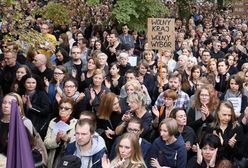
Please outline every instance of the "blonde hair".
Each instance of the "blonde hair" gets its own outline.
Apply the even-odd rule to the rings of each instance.
[[[145,106],[146,102],[146,96],[143,92],[139,91],[141,92],[137,92],[131,93],[132,94],[128,95],[127,102],[134,101],[138,102],[136,103],[141,103],[141,106]]]
[[[118,144],[117,144],[115,149],[116,151],[116,155],[115,159],[111,162],[111,167],[117,165],[118,163],[121,159],[119,150],[120,142],[124,139],[126,139],[130,141],[131,149],[131,154],[129,160],[132,164],[138,164],[142,165],[146,168],[146,167],[142,154],[138,136],[137,136],[133,133],[126,133],[121,136],[121,137]]]
[[[16,97],[14,98],[18,101],[17,102],[20,109],[20,112],[22,117],[25,116],[24,109],[24,107],[22,99],[20,95],[16,93],[12,92],[7,94],[3,97],[9,96],[14,97]]]
[[[140,83],[136,80],[132,80],[127,82],[126,83],[124,86],[126,91],[128,87],[131,86],[136,90],[134,91],[142,91],[142,87]]]

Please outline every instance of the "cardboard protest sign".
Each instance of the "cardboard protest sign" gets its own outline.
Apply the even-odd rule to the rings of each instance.
[[[175,19],[163,18],[148,18],[148,34],[147,32],[148,40],[148,47],[152,49],[158,49],[162,48],[165,49],[169,49],[173,51],[175,48]]]

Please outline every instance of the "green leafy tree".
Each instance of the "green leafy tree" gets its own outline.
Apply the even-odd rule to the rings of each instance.
[[[111,19],[114,23],[121,24],[127,23],[131,29],[138,30],[136,31],[141,31],[146,30],[147,26],[147,18],[154,17],[164,17],[168,16],[168,9],[162,4],[160,0],[131,0],[133,1],[127,0],[118,0],[114,6],[113,8],[112,15]]]

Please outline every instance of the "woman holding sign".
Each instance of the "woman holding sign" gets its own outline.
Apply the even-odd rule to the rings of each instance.
[[[73,99],[69,98],[63,98],[59,103],[59,116],[55,118],[50,121],[46,136],[44,142],[46,147],[48,151],[48,168],[51,168],[56,167],[57,164],[63,154],[64,150],[69,142],[71,142],[73,137],[75,133],[75,125],[77,121],[77,120],[72,117],[74,103]]]
[[[229,79],[228,84],[228,88],[225,94],[224,99],[224,100],[228,100],[231,101],[234,107],[234,109],[236,117],[239,117],[241,113],[243,113],[245,109],[248,105],[247,98],[248,97],[243,94],[243,82],[241,78],[237,75],[232,75]]]

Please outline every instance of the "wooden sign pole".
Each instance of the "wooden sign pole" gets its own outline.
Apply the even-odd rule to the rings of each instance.
[[[163,52],[162,48],[159,49],[160,57],[159,69],[160,83],[160,88],[163,89],[163,84],[164,86],[163,82],[162,73],[162,66],[163,62],[162,58],[163,56]]]

